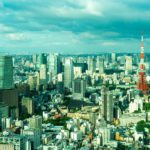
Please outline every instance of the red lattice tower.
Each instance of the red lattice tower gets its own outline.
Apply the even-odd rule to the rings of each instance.
[[[137,85],[138,90],[142,91],[145,95],[146,94],[148,90],[149,87],[148,86],[146,79],[146,73],[144,61],[144,47],[143,34],[141,37],[141,49],[140,60],[139,73],[139,77]]]

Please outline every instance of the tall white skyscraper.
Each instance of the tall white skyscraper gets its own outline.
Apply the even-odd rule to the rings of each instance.
[[[0,56],[0,89],[9,89],[13,88],[13,66],[12,57],[10,56]]]
[[[61,68],[60,55],[56,53],[52,54],[50,54],[48,58],[48,65],[49,79],[50,83],[54,77],[56,77],[57,74],[61,72]]]
[[[126,58],[125,70],[129,72],[132,72],[132,57],[130,56],[126,56],[125,60]]]
[[[65,61],[64,66],[64,87],[71,88],[72,86],[72,82],[74,77],[73,70],[73,63],[71,58],[67,58]]]

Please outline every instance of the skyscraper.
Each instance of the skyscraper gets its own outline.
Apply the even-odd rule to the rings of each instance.
[[[40,116],[32,116],[32,117],[28,119],[29,124],[29,128],[33,128],[40,129],[42,128],[42,117]]]
[[[13,87],[13,66],[12,57],[10,56],[0,56],[0,89],[12,89]]]
[[[76,78],[75,80],[74,78],[73,85],[73,96],[79,99],[84,97],[85,96],[86,88],[86,80],[81,78]]]
[[[90,72],[91,73],[95,72],[96,68],[96,61],[94,57],[88,57],[88,63],[87,61],[88,65],[88,69]]]
[[[23,97],[21,101],[21,108],[22,106],[21,110],[22,108],[22,113],[26,113],[32,115],[34,112],[34,100],[33,102],[32,98],[27,97]]]
[[[96,62],[96,66],[99,71],[100,74],[103,74],[104,72],[104,59],[102,57],[98,56],[97,55]]]
[[[56,53],[54,54],[50,54],[48,58],[48,65],[49,79],[50,83],[52,80],[54,76],[55,78],[57,74],[61,72],[61,68],[60,55]]]
[[[103,108],[103,114],[106,121],[111,122],[113,121],[113,93],[109,91],[107,90],[109,89],[103,89],[102,92]]]
[[[112,53],[111,55],[112,63],[115,63],[116,61],[116,53]]]
[[[73,64],[72,59],[68,58],[65,60],[64,69],[64,87],[71,88],[72,86],[72,82],[74,77],[73,70]]]
[[[40,69],[40,84],[46,84],[47,82],[47,68],[45,64],[41,64]]]
[[[129,73],[133,72],[132,71],[132,58],[133,57],[129,56],[124,57],[126,58],[125,70]]]
[[[40,64],[47,64],[47,55],[43,53],[41,54],[40,54],[39,58],[40,56]]]

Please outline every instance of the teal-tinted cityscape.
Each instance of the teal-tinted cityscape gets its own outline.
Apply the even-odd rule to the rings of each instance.
[[[1,0],[0,3],[0,150],[150,150],[150,50],[149,52],[150,44],[150,0],[110,0],[106,1],[102,0],[31,0]]]

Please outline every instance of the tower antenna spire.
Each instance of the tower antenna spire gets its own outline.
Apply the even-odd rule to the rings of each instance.
[[[144,42],[143,33],[141,33],[141,47],[140,62],[139,69],[138,73],[139,71],[139,76],[138,85],[137,86],[138,90],[142,91],[144,94],[147,93],[148,89],[148,85],[146,79],[145,62],[144,64]]]

